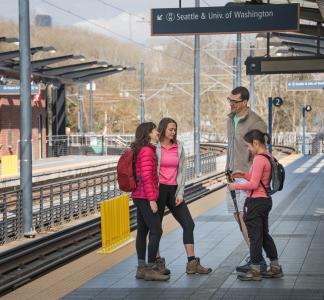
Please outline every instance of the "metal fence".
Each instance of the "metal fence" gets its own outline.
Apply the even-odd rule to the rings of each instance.
[[[45,231],[67,222],[95,213],[99,212],[100,202],[102,201],[122,194],[118,186],[116,171],[113,171],[72,179],[40,186],[33,187],[33,226],[37,232]],[[20,190],[8,192],[0,193],[0,244],[15,240],[23,236],[22,209],[22,198]],[[216,155],[212,153],[204,153],[201,160],[202,166],[202,175],[216,171]],[[194,158],[188,156],[186,168],[186,180],[194,179]]]
[[[55,136],[47,137],[47,157],[53,157],[71,155],[97,155],[120,154],[125,148],[129,147],[134,137],[133,135],[61,135]]]

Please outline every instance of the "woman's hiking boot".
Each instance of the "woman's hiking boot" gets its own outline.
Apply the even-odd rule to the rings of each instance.
[[[241,266],[237,266],[236,269],[237,272],[241,273],[245,273],[249,271],[251,266],[252,262],[249,256],[245,261],[246,261],[246,264]],[[264,258],[262,258],[262,260],[260,264],[260,268],[261,272],[262,273],[267,271],[267,264]]]
[[[144,279],[145,275],[145,272],[146,266],[139,266],[137,267],[136,276],[135,274],[136,279]]]
[[[168,275],[164,275],[160,273],[160,270],[156,264],[154,264],[154,265],[146,267],[145,272],[144,280],[149,281],[166,281],[170,279],[170,276]]]
[[[208,274],[213,271],[211,270],[213,269],[204,267],[200,264],[200,260],[197,256],[196,258],[187,263],[186,269],[186,273],[189,274],[197,274],[195,273],[202,274]]]
[[[161,274],[165,275],[169,275],[171,273],[169,269],[167,268],[166,267],[165,258],[161,257],[156,259],[156,264],[159,269]]]
[[[251,267],[246,273],[242,273],[237,276],[238,279],[242,281],[261,281],[262,279],[261,272],[257,270],[256,270]]]
[[[283,268],[279,265],[270,265],[270,269],[269,270],[265,272],[261,272],[262,276],[262,277],[267,278],[280,278],[284,276],[282,269]]]

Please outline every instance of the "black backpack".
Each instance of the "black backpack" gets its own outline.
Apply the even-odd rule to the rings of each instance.
[[[266,154],[258,154],[265,157],[269,160],[271,167],[271,176],[270,189],[265,187],[265,185],[260,181],[261,184],[266,191],[269,196],[277,192],[277,191],[281,191],[283,188],[285,177],[285,170],[282,164],[281,164],[273,157],[271,157]]]

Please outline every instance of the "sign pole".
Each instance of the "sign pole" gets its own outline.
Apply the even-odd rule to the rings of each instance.
[[[236,71],[237,69],[237,76],[236,78],[237,82],[236,86],[241,86],[241,58],[242,54],[241,47],[241,33],[237,33],[237,57],[236,62],[237,66]]]
[[[250,108],[253,112],[255,107],[254,98],[254,75],[250,75]],[[253,57],[254,55],[254,47],[252,44],[250,47],[250,56]]]
[[[93,131],[93,83],[94,82],[90,81],[89,86],[89,132],[92,133]]]
[[[21,120],[20,131],[20,186],[22,190],[23,222],[24,237],[33,237],[34,235],[32,220],[32,121],[31,98],[31,85],[30,81],[31,76],[30,55],[30,28],[29,5],[29,0],[19,0],[19,28],[20,50],[20,90],[21,88],[20,97],[20,116]]]
[[[270,143],[268,147],[269,152],[272,153],[272,97],[269,97],[268,100],[268,130],[270,138]]]
[[[196,34],[194,38],[194,153],[195,161],[194,165],[195,175],[197,177],[201,175],[201,170],[200,147],[200,36]],[[195,0],[195,6],[199,8],[200,0]]]
[[[144,102],[145,98],[144,91],[144,63],[141,63],[141,88],[140,101],[141,105],[140,116],[140,121],[141,123],[145,122],[145,109]]]
[[[79,94],[78,98],[79,102],[79,132],[82,137],[83,133],[83,87],[81,83],[79,86]]]
[[[305,155],[305,143],[306,135],[305,120],[305,107],[302,107],[302,154]]]

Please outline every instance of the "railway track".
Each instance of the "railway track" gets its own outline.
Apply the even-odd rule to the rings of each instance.
[[[100,218],[96,217],[94,219],[36,240],[27,243],[0,254],[0,296],[11,291],[41,275],[50,271],[101,246],[101,241]],[[225,186],[225,172],[219,173],[204,177],[198,181],[187,185],[185,189],[185,197],[187,203],[195,201],[206,195],[222,188]],[[130,205],[130,218],[131,230],[135,230],[137,226],[136,221],[136,209],[134,205]],[[166,210],[166,214],[170,213]]]

